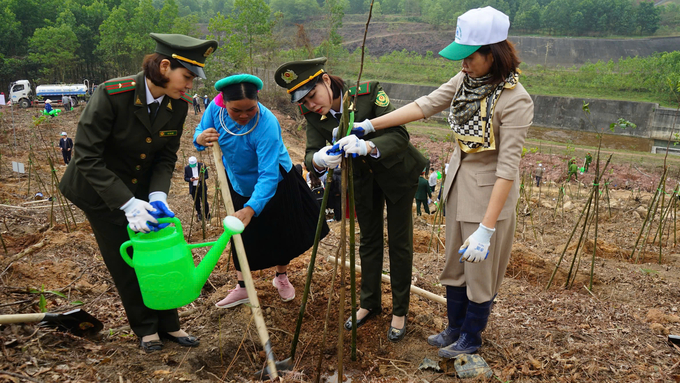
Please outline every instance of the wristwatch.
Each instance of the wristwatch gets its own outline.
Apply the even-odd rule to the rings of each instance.
[[[369,154],[374,153],[372,152],[376,149],[376,145],[371,141],[366,141],[368,145],[371,149],[369,152]]]

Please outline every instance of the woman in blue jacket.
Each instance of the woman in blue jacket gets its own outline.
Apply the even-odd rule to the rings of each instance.
[[[247,74],[242,74],[227,77],[217,82],[215,87],[220,93],[207,108],[194,135],[194,143],[199,152],[217,141],[223,152],[222,160],[226,170],[235,211],[234,215],[247,226],[242,236],[250,269],[255,271],[276,266],[276,277],[272,280],[283,301],[291,301],[295,296],[295,290],[288,280],[287,267],[291,260],[308,250],[313,244],[319,212],[319,207],[306,183],[294,169],[281,135],[281,128],[277,119],[265,106],[258,102],[258,92],[264,84],[258,77]],[[230,308],[249,301],[237,257],[233,257],[239,284],[222,300],[215,305],[221,308]],[[323,238],[328,232],[328,227],[324,225]]]

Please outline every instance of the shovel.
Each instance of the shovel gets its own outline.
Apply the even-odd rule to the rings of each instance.
[[[62,331],[72,333],[78,336],[90,336],[95,335],[103,329],[103,324],[90,314],[80,309],[76,309],[65,313],[46,313],[22,314],[0,315],[0,324],[26,323],[39,322],[41,326],[57,328]]]
[[[276,361],[266,326],[253,281],[245,251],[242,239],[240,234],[236,234],[232,237],[236,250],[236,254],[238,258],[251,307],[259,337],[265,351],[267,359],[267,366],[262,370],[255,373],[255,378],[261,380],[268,379],[274,381],[279,379],[279,371],[288,371],[292,370],[292,362],[290,357],[282,361]],[[216,141],[212,146],[214,160],[226,209],[228,215],[234,215],[234,209],[225,169],[222,160],[222,152],[219,145]]]

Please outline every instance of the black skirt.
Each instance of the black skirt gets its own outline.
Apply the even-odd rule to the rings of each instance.
[[[286,265],[293,259],[302,254],[313,246],[317,223],[319,218],[320,207],[307,184],[300,174],[292,167],[288,173],[279,165],[280,172],[283,178],[278,184],[275,194],[265,206],[259,216],[253,216],[250,222],[242,234],[243,241],[250,269],[254,271],[268,268],[279,265]],[[235,211],[241,210],[250,198],[236,193],[229,181],[229,186]],[[320,240],[324,238],[330,230],[324,219]],[[235,268],[241,270],[237,257],[233,256]]]

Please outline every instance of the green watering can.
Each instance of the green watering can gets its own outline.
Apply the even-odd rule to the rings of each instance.
[[[225,231],[217,241],[194,244],[188,244],[185,240],[181,224],[179,218],[160,218],[157,222],[172,224],[156,232],[144,233],[136,233],[128,227],[130,240],[123,243],[120,248],[121,255],[127,264],[135,270],[139,284],[144,304],[148,307],[155,310],[164,310],[178,308],[194,301],[200,294],[202,288],[214,268],[231,237],[235,234],[240,234],[245,229],[243,224],[237,217],[229,216],[223,220]],[[198,266],[194,265],[191,249],[213,245]],[[131,245],[133,249],[133,259],[128,255],[127,250]]]

